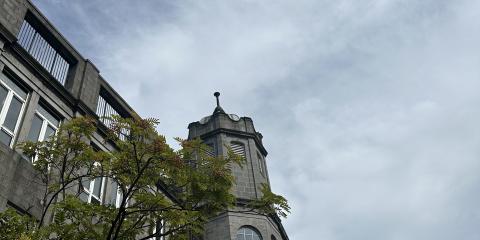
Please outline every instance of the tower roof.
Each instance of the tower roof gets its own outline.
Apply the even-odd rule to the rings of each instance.
[[[189,135],[188,139],[192,139],[198,137],[203,138],[207,138],[220,133],[226,133],[232,135],[240,136],[246,138],[253,138],[259,146],[259,148],[266,157],[267,153],[262,144],[262,140],[263,136],[258,132],[255,129],[252,119],[248,117],[240,117],[235,114],[227,114],[220,105],[219,92],[215,92],[214,95],[216,98],[216,106],[212,114],[203,118],[199,121],[190,123],[188,126],[189,131]]]

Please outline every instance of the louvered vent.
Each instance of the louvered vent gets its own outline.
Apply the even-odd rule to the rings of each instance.
[[[246,157],[245,150],[245,148],[243,144],[239,143],[232,142],[231,145],[232,151],[236,154],[242,156],[244,158]]]
[[[216,156],[214,146],[213,144],[207,144],[207,146],[204,150],[204,151],[207,156],[214,157]]]

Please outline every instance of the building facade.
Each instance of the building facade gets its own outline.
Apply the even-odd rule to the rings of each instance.
[[[93,63],[83,57],[51,24],[29,0],[0,0],[0,180],[0,211],[10,207],[39,218],[41,212],[41,200],[42,194],[31,161],[22,157],[15,145],[26,140],[41,141],[55,132],[60,123],[77,116],[92,116],[98,120],[98,130],[90,143],[102,151],[112,151],[115,147],[103,141],[108,123],[100,117],[116,114],[125,117],[136,116],[135,112],[112,88],[103,78]],[[118,191],[108,179],[96,179],[86,186],[81,196],[85,201],[97,203],[115,203]]]
[[[114,146],[103,140],[109,123],[101,117],[113,115],[128,117],[137,116],[135,112],[104,79],[95,65],[79,53],[29,0],[0,0],[0,198],[0,211],[10,208],[40,218],[42,191],[31,160],[24,158],[15,145],[26,140],[41,141],[53,134],[61,123],[77,116],[91,116],[98,120],[98,129],[91,141],[94,146],[103,151],[114,151]],[[227,152],[227,145],[247,160],[246,167],[233,166],[236,183],[233,191],[239,202],[238,209],[242,209],[242,202],[261,197],[259,190],[262,183],[269,184],[268,173],[265,160],[267,152],[263,146],[261,133],[256,132],[251,119],[225,113],[219,104],[212,115],[198,122],[189,124],[189,139],[200,137],[215,150],[212,154],[224,156]],[[232,209],[211,220],[206,227],[204,240],[247,239],[288,239],[280,221],[277,216],[266,216],[250,213],[241,213]],[[104,204],[116,204],[117,188],[114,183],[107,179],[96,179],[86,186],[81,197],[88,202]]]

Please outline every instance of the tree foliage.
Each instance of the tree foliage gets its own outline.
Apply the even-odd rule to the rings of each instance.
[[[182,149],[175,151],[167,144],[165,138],[156,131],[158,120],[133,118],[126,119],[115,116],[109,119],[111,123],[107,135],[103,138],[115,147],[115,151],[97,151],[89,142],[96,131],[96,121],[82,117],[73,119],[60,127],[56,135],[42,142],[27,142],[20,145],[23,153],[35,160],[33,165],[38,171],[44,188],[42,217],[36,220],[24,216],[20,216],[14,211],[8,210],[0,214],[0,239],[134,239],[167,236],[172,240],[188,239],[192,236],[201,235],[204,225],[208,219],[234,206],[236,200],[231,191],[234,181],[230,168],[231,164],[242,164],[244,160],[230,151],[228,156],[212,157],[205,153],[208,147],[197,140],[189,141],[178,139]],[[120,191],[118,203],[90,204],[81,200],[85,182],[101,178],[117,184]],[[249,202],[250,210],[263,214],[276,214],[284,217],[289,210],[287,202],[282,196],[274,195],[265,184],[262,199]],[[155,231],[161,228],[165,230]]]

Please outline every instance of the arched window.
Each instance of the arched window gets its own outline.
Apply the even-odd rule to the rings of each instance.
[[[236,240],[262,240],[261,234],[254,228],[249,226],[242,226],[237,232],[237,236]]]

